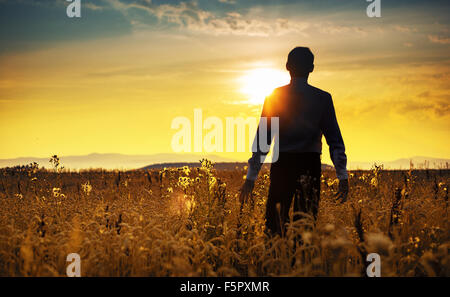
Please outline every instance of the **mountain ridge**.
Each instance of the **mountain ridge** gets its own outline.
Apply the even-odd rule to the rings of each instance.
[[[105,169],[135,169],[159,166],[164,166],[164,164],[193,164],[198,163],[202,158],[206,158],[216,163],[228,163],[245,164],[247,160],[243,161],[214,155],[187,154],[167,153],[163,153],[144,155],[130,155],[118,153],[94,153],[96,152],[85,155],[78,155],[60,156],[61,165],[66,168],[75,169],[104,168]],[[368,162],[350,161],[348,164],[348,170],[364,169],[368,169],[372,168],[374,164],[378,165],[383,164],[385,169],[410,169],[410,161],[412,161],[414,168],[423,168],[438,169],[449,168],[450,159],[421,156],[414,156],[410,158],[402,158],[391,161],[376,161]],[[49,169],[52,165],[48,162],[50,158],[34,157],[19,157],[8,159],[0,159],[0,168],[24,165],[35,162]],[[323,164],[329,166],[331,165]]]

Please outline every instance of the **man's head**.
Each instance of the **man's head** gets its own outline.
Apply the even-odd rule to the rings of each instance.
[[[288,58],[286,65],[287,70],[290,72],[291,77],[308,77],[309,73],[313,71],[314,67],[314,56],[309,48],[305,47],[296,47],[289,53]]]

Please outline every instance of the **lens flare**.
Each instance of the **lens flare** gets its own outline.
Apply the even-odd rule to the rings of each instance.
[[[270,68],[256,68],[248,71],[245,75],[240,78],[240,82],[241,86],[240,91],[248,97],[248,104],[262,104],[267,96],[271,94],[274,89],[278,87],[289,83],[290,79],[288,72]]]

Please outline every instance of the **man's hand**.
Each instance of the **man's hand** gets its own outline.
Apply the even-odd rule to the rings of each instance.
[[[341,200],[339,201],[342,203],[346,202],[349,190],[348,179],[342,179],[344,180],[339,180],[338,191],[335,195],[336,202],[337,201]]]
[[[247,179],[246,178],[245,182],[240,191],[240,195],[239,199],[242,205],[244,203],[248,200],[249,195],[250,197],[252,193],[254,187],[255,181],[254,181]]]

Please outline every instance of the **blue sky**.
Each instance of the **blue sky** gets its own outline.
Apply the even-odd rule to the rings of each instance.
[[[323,22],[328,20],[332,26],[357,26],[363,29],[371,26],[385,29],[388,24],[407,27],[417,25],[441,26],[448,28],[449,1],[426,1],[386,0],[382,1],[382,20],[374,20],[366,17],[365,10],[368,3],[362,0],[339,1],[335,0],[309,0],[297,1],[281,0],[277,1],[263,0],[228,1],[212,0],[185,1],[141,0],[82,0],[82,18],[74,20],[66,17],[65,8],[69,3],[63,0],[48,0],[23,1],[0,0],[0,48],[1,52],[32,49],[41,46],[46,46],[51,43],[126,35],[136,30],[166,30],[187,29],[185,33],[198,32],[205,34],[241,34],[238,28],[245,23],[237,23],[256,19],[269,22],[280,17],[292,21]],[[436,40],[449,38],[449,33],[444,31],[436,36]],[[215,22],[219,25],[215,32],[213,27],[207,25]],[[265,31],[262,23],[259,31]],[[423,32],[415,32],[426,34],[427,27]],[[275,34],[277,29],[269,32]]]

